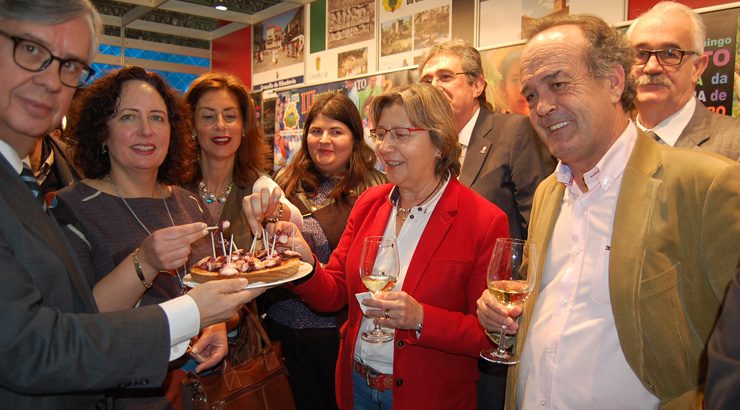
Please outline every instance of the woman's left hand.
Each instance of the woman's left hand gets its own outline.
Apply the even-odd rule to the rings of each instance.
[[[228,352],[228,343],[225,323],[218,323],[204,328],[197,341],[191,345],[190,354],[199,364],[194,371],[199,372],[212,367],[219,363],[225,357]]]
[[[405,329],[417,329],[419,324],[423,324],[423,306],[411,296],[404,291],[391,291],[374,295],[372,299],[368,298],[363,301],[363,304],[372,308],[366,311],[367,318],[374,318],[374,323],[388,328]]]

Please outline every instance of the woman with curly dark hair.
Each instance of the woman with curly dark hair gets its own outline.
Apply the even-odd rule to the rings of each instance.
[[[247,219],[247,215],[252,215],[251,211],[246,214],[242,211],[243,207],[249,209],[253,207],[262,210],[261,215],[276,217],[283,220],[290,220],[300,226],[301,216],[297,208],[285,199],[276,183],[265,174],[268,148],[256,118],[256,109],[247,89],[239,79],[226,73],[206,73],[192,82],[184,97],[193,117],[193,139],[196,145],[197,159],[195,173],[186,183],[186,188],[197,194],[206,213],[207,223],[212,224],[228,219],[230,226],[226,231],[229,236],[233,233],[235,245],[248,248],[253,240],[249,226],[258,228],[261,221]],[[253,193],[259,193],[255,202],[243,203],[243,198]]]
[[[374,168],[376,156],[364,140],[361,116],[353,102],[343,93],[328,93],[316,98],[305,120],[301,147],[290,164],[276,179],[289,200],[297,206],[303,216],[302,234],[321,263],[327,263],[343,232],[352,207],[360,194],[368,187],[384,183],[385,176]],[[271,336],[281,341],[297,406],[305,408],[335,408],[334,371],[339,345],[338,328],[346,314],[345,310],[330,314],[317,314],[285,288],[274,288],[267,292],[267,327]]]
[[[193,145],[187,110],[180,98],[158,74],[130,66],[112,72],[93,83],[76,98],[69,113],[66,134],[75,164],[86,179],[59,191],[53,211],[63,227],[93,288],[93,294],[101,312],[164,302],[181,295],[184,289],[182,282],[189,255],[200,257],[211,253],[210,241],[203,240],[206,225],[197,201],[189,192],[173,185],[179,184],[193,172]],[[173,366],[163,388],[126,390],[114,395],[116,408],[167,408],[176,397],[183,372]],[[204,329],[202,336],[193,346],[193,351],[200,352],[198,370],[210,367],[219,362],[227,352],[225,324],[221,323]]]

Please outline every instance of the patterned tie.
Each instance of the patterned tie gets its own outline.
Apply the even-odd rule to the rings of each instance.
[[[36,178],[31,169],[29,165],[24,162],[23,165],[23,169],[20,175],[24,182],[29,188],[41,206],[43,210],[46,210],[46,205],[43,194]]]

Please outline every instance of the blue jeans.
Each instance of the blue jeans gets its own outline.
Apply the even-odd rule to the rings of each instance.
[[[357,371],[353,371],[353,384],[354,406],[354,410],[392,410],[392,388],[381,392],[368,386],[365,380]]]

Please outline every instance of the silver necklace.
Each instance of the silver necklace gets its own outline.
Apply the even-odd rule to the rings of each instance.
[[[419,211],[422,210],[421,206],[423,205],[438,192],[441,187],[445,181],[445,178],[442,178],[438,183],[432,192],[419,203],[408,208],[404,208],[400,206],[400,191],[399,196],[396,202],[397,214],[401,219],[405,221],[409,216],[413,208],[419,206]]]
[[[128,203],[125,198],[121,193],[109,174],[108,173],[107,179],[110,184],[129,212],[136,220],[139,224],[145,231],[149,235],[151,235],[151,232],[136,214]],[[171,213],[166,201],[162,193],[159,182],[156,183],[157,190],[161,200],[164,204],[166,210],[172,226],[175,226],[174,220]],[[180,284],[181,288],[184,292],[185,287],[181,276],[178,268],[175,269],[175,274]]]

